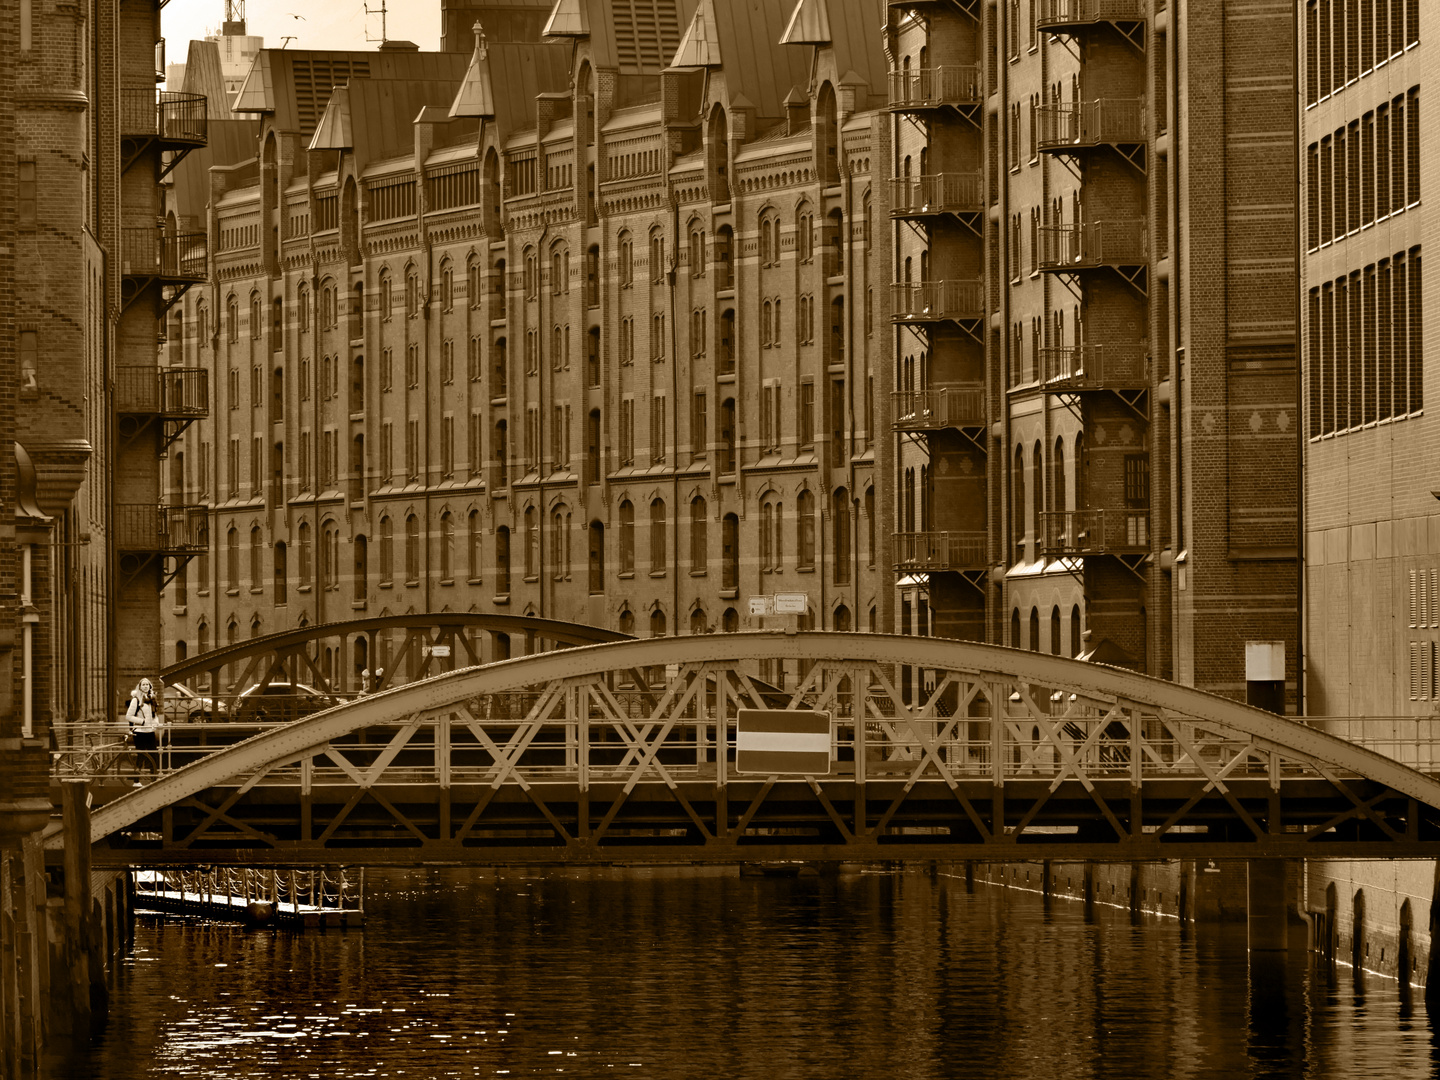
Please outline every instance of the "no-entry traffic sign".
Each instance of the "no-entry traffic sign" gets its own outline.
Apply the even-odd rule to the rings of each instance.
[[[800,710],[764,710],[742,709],[737,711],[736,772],[742,774],[773,775],[778,774],[829,775],[831,758],[830,713],[826,711]]]

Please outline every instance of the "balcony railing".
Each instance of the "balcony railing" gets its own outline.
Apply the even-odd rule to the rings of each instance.
[[[1062,150],[1111,144],[1123,144],[1143,142],[1145,138],[1145,112],[1143,100],[1138,98],[1118,98],[1039,106],[1036,111],[1037,143],[1040,150]]]
[[[122,271],[125,276],[154,278],[183,283],[204,282],[207,274],[206,234],[202,232],[169,233],[161,226],[125,227],[122,242]]]
[[[1044,347],[1040,351],[1042,378],[1045,388],[1053,390],[1126,389],[1141,388],[1148,384],[1148,358],[1143,348],[1135,346],[1073,345]]]
[[[984,99],[980,64],[902,70],[891,70],[889,78],[890,108],[901,111],[949,106],[965,106],[978,104]]]
[[[1043,31],[1102,22],[1129,22],[1144,19],[1144,14],[1140,0],[1038,0],[1036,19],[1037,28]]]
[[[892,285],[892,319],[897,322],[921,322],[977,320],[984,316],[984,287],[980,279],[914,283],[897,283]]]
[[[1043,554],[1050,557],[1096,555],[1111,553],[1133,553],[1149,551],[1150,542],[1150,511],[1142,509],[1119,508],[1064,511],[1044,511],[1040,513]]]
[[[202,368],[160,368],[137,367],[116,369],[116,409],[120,413],[158,415],[169,418],[202,418],[208,415],[208,371]]]
[[[143,137],[158,138],[162,143],[177,149],[204,146],[208,139],[207,99],[205,95],[172,91],[158,91],[151,87],[122,89],[121,94],[121,118],[122,135],[131,138]]]
[[[203,541],[208,512],[203,505],[157,505],[153,503],[137,504],[116,504],[113,525],[116,549],[120,551],[171,554],[203,552],[205,546]]]
[[[893,427],[900,431],[918,431],[985,426],[986,420],[985,391],[983,386],[962,386],[919,391],[892,391]]]
[[[933,531],[929,532],[904,532],[894,534],[895,570],[900,571],[949,571],[982,570],[987,567],[987,533],[983,531],[959,532]]]
[[[978,213],[983,209],[983,174],[977,171],[966,173],[944,173],[913,178],[898,178],[890,180],[891,194],[891,215],[898,218],[923,216],[931,214]]]
[[[1066,271],[1089,267],[1136,265],[1146,262],[1148,249],[1146,223],[1144,219],[1092,221],[1081,225],[1063,225],[1041,226],[1039,231],[1041,243],[1040,269]]]

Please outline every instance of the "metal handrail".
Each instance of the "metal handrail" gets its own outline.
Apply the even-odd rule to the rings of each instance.
[[[205,232],[168,232],[162,225],[127,227],[122,230],[122,273],[126,275],[201,282],[206,280],[208,270],[206,245],[207,237]]]
[[[892,69],[889,75],[890,104],[892,108],[905,108],[976,104],[983,100],[982,72],[979,64],[967,64],[915,69]]]
[[[116,407],[118,412],[183,417],[206,417],[209,411],[208,371],[202,368],[142,367],[122,368],[116,370]]]
[[[120,503],[115,505],[113,525],[116,549],[124,551],[155,552],[202,552],[207,548],[203,538],[203,530],[208,520],[208,508],[199,504]]]
[[[1036,108],[1037,144],[1040,149],[1099,145],[1111,143],[1137,143],[1145,140],[1145,106],[1142,98],[1112,98],[1069,103],[1040,105]]]
[[[208,141],[208,101],[206,95],[141,87],[121,89],[121,118],[122,134],[129,137],[144,136],[161,137],[164,141],[182,144],[203,145]]]
[[[983,569],[987,564],[988,534],[982,531],[953,532],[949,531],[929,531],[925,532],[903,532],[892,534],[896,570],[954,570]]]
[[[1148,233],[1145,219],[1107,220],[1065,225],[1045,225],[1039,227],[1040,253],[1039,264],[1042,269],[1073,269],[1079,267],[1141,264],[1148,260]]]
[[[984,282],[979,278],[966,280],[949,280],[915,283],[896,283],[892,285],[892,318],[899,320],[936,321],[951,319],[977,319],[984,316]]]
[[[947,387],[929,390],[892,392],[892,407],[893,425],[900,430],[925,430],[952,427],[978,427],[986,424],[985,387],[981,386]]]
[[[913,178],[905,177],[891,179],[891,215],[979,212],[983,207],[983,173],[976,171],[932,174]]]
[[[1041,511],[1039,515],[1043,554],[1047,556],[1080,555],[1147,551],[1150,544],[1150,510],[1136,508],[1093,509],[1058,511]]]
[[[1144,11],[1139,0],[1038,0],[1036,23],[1038,28],[1054,25],[1066,25],[1085,24],[1106,21],[1137,21],[1144,18]]]
[[[1074,389],[1112,387],[1140,387],[1148,384],[1148,356],[1142,346],[1109,346],[1101,344],[1046,346],[1040,349],[1042,379],[1045,385],[1054,388]]]

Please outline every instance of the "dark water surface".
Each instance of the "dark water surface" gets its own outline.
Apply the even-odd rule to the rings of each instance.
[[[1421,1077],[1437,1072],[1440,1042],[1420,994],[1409,1000],[1392,980],[1317,966],[1306,953],[1251,966],[1242,927],[1184,932],[1175,920],[1148,917],[1133,925],[1127,912],[1041,897],[946,877],[870,875],[792,879],[750,878],[663,870],[588,873],[421,869],[369,873],[366,929],[296,935],[142,916],[129,954],[112,980],[111,1016],[103,1039],[85,1053],[51,1059],[44,1077],[128,1080],[145,1077],[250,1078],[456,1077],[541,1075],[728,1078],[1091,1077]]]

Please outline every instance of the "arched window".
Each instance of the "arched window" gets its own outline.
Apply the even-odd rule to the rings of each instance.
[[[808,204],[802,204],[797,214],[797,235],[796,239],[797,257],[802,263],[808,263],[812,261],[814,248],[814,220],[813,211]]]
[[[1081,613],[1078,605],[1073,605],[1070,615],[1070,627],[1069,656],[1073,658],[1079,656],[1082,650],[1082,638]]]
[[[763,573],[771,573],[781,570],[783,562],[784,538],[783,504],[775,500],[773,495],[767,495],[762,503],[761,510],[760,539],[760,564]]]
[[[393,524],[391,518],[387,515],[381,518],[380,525],[380,584],[389,585],[393,580],[394,561],[393,542]]]
[[[454,520],[452,515],[448,510],[441,514],[440,527],[440,575],[441,583],[452,583],[454,578]]]
[[[657,607],[651,614],[650,621],[651,637],[662,637],[666,635],[667,631],[666,617],[663,611]]]
[[[1027,645],[1029,651],[1040,652],[1040,621],[1038,608],[1032,607],[1029,619],[1029,634]]]
[[[1050,652],[1054,655],[1060,655],[1063,643],[1062,634],[1062,621],[1059,606],[1053,606],[1050,621]]]
[[[832,521],[833,579],[836,584],[844,584],[850,582],[852,557],[851,546],[850,500],[847,490],[843,487],[833,492],[831,514]]]
[[[454,298],[454,275],[453,268],[448,262],[442,264],[441,279],[441,292],[442,310],[447,311],[452,311]]]
[[[629,500],[623,500],[619,508],[620,544],[620,572],[625,573],[633,573],[635,556],[634,541],[634,506]]]
[[[551,284],[552,294],[558,296],[568,292],[569,266],[568,248],[558,244],[551,252]]]
[[[312,583],[313,573],[311,528],[308,522],[302,521],[298,528],[299,566],[299,577],[302,588],[308,588]]]
[[[262,301],[257,291],[250,296],[250,317],[249,322],[251,339],[256,340],[260,339],[263,327]]]
[[[619,279],[622,287],[629,287],[633,282],[633,239],[629,231],[622,231],[619,236],[618,247],[618,261]]]
[[[727,513],[722,520],[722,573],[721,588],[728,590],[734,590],[739,588],[739,520],[735,513]]]
[[[849,608],[842,604],[835,609],[833,620],[833,626],[836,631],[841,632],[849,632],[853,630],[851,615]]]
[[[1026,561],[1027,519],[1028,504],[1026,498],[1025,471],[1025,463],[1023,447],[1016,446],[1012,475],[1012,514],[1015,549],[1015,563],[1022,563]]]
[[[552,574],[555,580],[568,580],[571,574],[570,555],[570,535],[571,515],[567,507],[563,503],[556,506],[551,512],[552,524]]]
[[[414,318],[419,314],[421,302],[420,285],[418,274],[413,265],[406,268],[405,297],[405,308],[408,317]]]
[[[1011,648],[1020,648],[1024,645],[1021,639],[1021,625],[1019,607],[1012,609],[1010,625],[1010,639],[1008,643]]]
[[[733,473],[736,469],[736,433],[735,402],[733,398],[728,398],[721,403],[718,420],[720,448],[719,471],[723,473]]]
[[[380,281],[380,296],[379,311],[381,319],[388,322],[392,318],[394,301],[393,292],[393,283],[389,271],[382,273]]]
[[[252,527],[250,534],[250,562],[249,585],[252,590],[260,590],[263,586],[263,541],[261,528],[257,525]]]
[[[588,591],[592,594],[603,594],[605,590],[605,554],[604,525],[600,520],[594,520],[588,526]]]
[[[844,215],[842,210],[837,207],[828,214],[827,229],[830,248],[827,259],[826,276],[837,276],[844,273]]]
[[[227,533],[227,589],[238,591],[240,584],[240,535],[238,529],[231,525]]]
[[[523,514],[525,553],[525,576],[528,581],[539,577],[540,537],[538,513],[535,507],[527,506]]]
[[[288,603],[288,552],[286,542],[278,541],[274,544],[273,555],[274,602],[278,607]]]
[[[209,629],[208,624],[202,619],[197,628],[197,639],[198,653],[201,655],[209,651]]]
[[[732,374],[735,369],[735,314],[733,309],[727,309],[722,312],[717,326],[718,374]]]
[[[706,501],[702,496],[696,496],[690,503],[690,560],[692,573],[703,573],[707,571],[708,557],[708,525]]]
[[[498,594],[505,595],[509,593],[511,588],[511,555],[510,532],[508,526],[501,525],[496,528],[496,590]]]
[[[731,199],[728,178],[728,154],[729,146],[727,118],[723,109],[717,105],[712,111],[708,124],[706,143],[707,166],[710,200],[715,203],[728,203]]]
[[[803,490],[797,497],[797,565],[801,568],[813,568],[815,561],[815,498],[809,490]]]
[[[866,565],[872,567],[876,565],[876,512],[874,487],[866,487],[864,498],[864,511],[866,519]]]
[[[620,613],[618,621],[618,628],[620,632],[629,635],[633,635],[635,628],[635,621],[633,612],[627,609]]]
[[[1069,498],[1068,484],[1065,468],[1065,457],[1064,442],[1063,437],[1056,440],[1052,457],[1053,493],[1053,500],[1052,509],[1058,512],[1064,512],[1071,509]]]
[[[418,517],[414,513],[407,515],[405,526],[406,531],[405,540],[405,557],[406,579],[407,585],[417,585],[420,578],[420,525]]]
[[[229,342],[239,342],[239,318],[238,299],[232,294],[227,298],[226,315],[226,335]]]
[[[702,608],[696,608],[691,614],[690,618],[689,631],[690,635],[701,635],[706,633],[706,621],[705,614]]]
[[[817,132],[817,154],[822,182],[826,184],[840,183],[838,148],[839,144],[836,96],[833,87],[827,82],[822,86],[818,103],[819,122]]]
[[[668,566],[668,542],[664,500],[657,498],[650,504],[650,569],[652,574],[663,573]]]
[[[732,259],[733,231],[728,224],[717,229],[714,248],[714,257],[716,268],[716,288],[721,289],[733,288],[733,264]]]
[[[363,534],[355,535],[352,545],[353,549],[353,600],[357,603],[364,603],[367,597],[368,585],[368,540]]]
[[[479,583],[482,575],[481,528],[479,511],[472,509],[467,516],[467,548],[468,580],[472,583]]]
[[[721,627],[723,632],[730,633],[737,632],[739,628],[739,618],[737,610],[732,607],[727,607],[723,613],[721,621]]]

